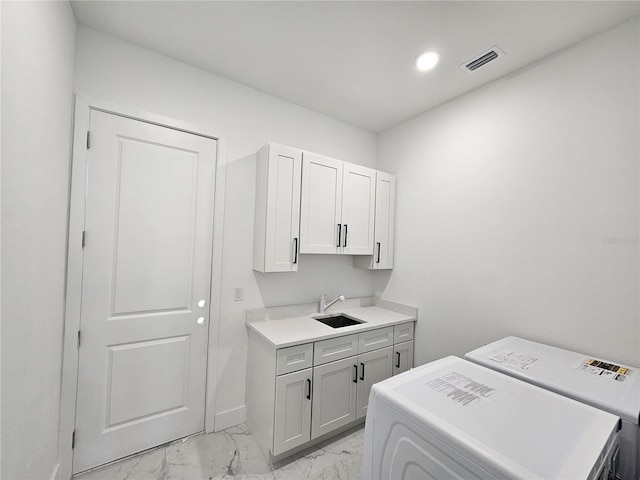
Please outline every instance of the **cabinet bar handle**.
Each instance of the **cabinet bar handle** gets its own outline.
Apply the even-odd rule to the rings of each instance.
[[[296,236],[294,239],[295,248],[294,246],[294,257],[293,264],[297,264],[298,256],[298,239]]]
[[[341,229],[342,225],[340,224],[337,225],[338,238],[337,245],[335,246],[340,247],[341,245]]]
[[[345,233],[344,234],[344,242],[343,247],[347,247],[347,224],[344,224]]]
[[[354,371],[353,383],[357,383],[358,379],[358,367],[357,365],[353,365]]]
[[[381,246],[381,242],[377,242],[378,251],[376,263],[380,263]]]
[[[364,381],[365,369],[365,364],[363,363],[360,364],[362,368],[360,379],[360,380]]]
[[[307,391],[306,398],[309,400],[311,400],[311,379],[307,379]]]
[[[400,352],[396,352],[396,368],[400,368],[400,360],[401,356]]]

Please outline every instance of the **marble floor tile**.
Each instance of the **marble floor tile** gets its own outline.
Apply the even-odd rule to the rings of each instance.
[[[360,477],[364,428],[359,427],[297,454],[275,465],[268,464],[259,449],[251,432],[246,425],[242,424],[217,433],[197,435],[180,440],[83,474],[75,476],[74,480],[342,480],[358,480]]]
[[[166,478],[165,452],[163,446],[128,458],[93,471],[73,477],[79,480],[100,480],[104,479],[113,480],[126,480],[159,479]]]

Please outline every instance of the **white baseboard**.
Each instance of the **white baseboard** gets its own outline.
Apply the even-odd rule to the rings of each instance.
[[[225,429],[246,422],[246,406],[242,406],[232,409],[215,414],[215,431],[217,432]]]

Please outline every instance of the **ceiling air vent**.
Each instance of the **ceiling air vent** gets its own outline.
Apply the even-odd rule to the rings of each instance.
[[[504,54],[496,45],[490,49],[478,55],[459,66],[467,71],[472,72],[492,61],[504,55]]]

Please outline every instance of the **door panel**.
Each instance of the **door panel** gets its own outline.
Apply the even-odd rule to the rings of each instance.
[[[187,152],[134,139],[118,138],[118,147],[120,151],[115,200],[116,220],[114,307],[113,313],[118,314],[188,308],[192,285],[194,229],[196,206],[198,156],[193,152]],[[153,278],[153,284],[148,283],[149,278]]]
[[[177,409],[186,408],[187,399],[188,358],[189,336],[180,336],[175,338],[133,343],[124,345],[113,346],[109,348],[107,379],[107,406],[106,429],[145,419],[155,415],[165,414]],[[149,393],[144,396],[137,395],[140,389]]]
[[[207,339],[213,223],[213,200],[217,143],[212,139],[93,110],[90,119],[91,143],[88,158],[83,280],[74,462],[75,473],[202,430],[204,426]]]

